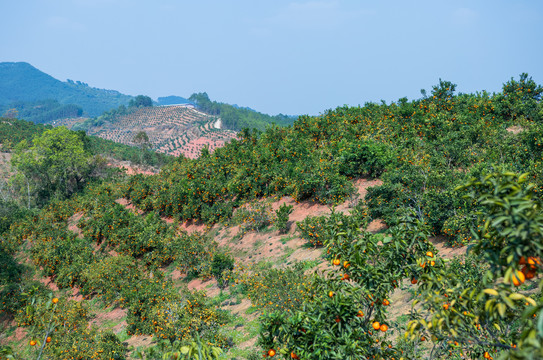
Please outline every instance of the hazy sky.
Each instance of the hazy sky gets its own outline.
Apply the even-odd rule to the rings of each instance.
[[[443,79],[458,84],[458,92],[500,91],[503,83],[527,71],[539,85],[543,83],[543,1],[504,0],[480,1],[426,1],[406,0],[390,1],[324,0],[320,1],[250,0],[0,0],[0,61],[25,61],[60,80],[80,80],[94,87],[112,89],[131,95],[145,94],[155,99],[160,96],[177,95],[187,97],[196,92],[206,91],[212,100],[238,104],[271,114],[316,114],[345,104],[356,105],[371,101],[394,101],[401,97],[420,98],[420,88],[429,89]]]

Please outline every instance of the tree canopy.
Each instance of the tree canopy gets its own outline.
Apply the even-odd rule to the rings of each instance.
[[[153,102],[151,98],[147,96],[143,95],[139,95],[129,101],[129,107],[151,107],[153,106]]]
[[[80,136],[64,127],[58,127],[47,131],[34,138],[31,146],[25,139],[16,146],[11,163],[18,170],[15,180],[23,190],[26,188],[29,194],[33,194],[37,204],[46,202],[52,197],[64,198],[69,196],[74,192],[82,188],[85,182],[89,177],[94,167],[92,154],[85,150]]]

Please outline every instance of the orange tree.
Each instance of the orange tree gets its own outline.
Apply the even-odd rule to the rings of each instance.
[[[296,263],[293,267],[289,267],[282,269],[273,268],[265,269],[253,267],[248,269],[242,265],[238,265],[231,274],[235,279],[235,287],[241,287],[241,291],[245,293],[253,306],[264,312],[271,312],[278,311],[291,313],[301,307],[305,301],[310,301],[315,294],[312,278],[304,273],[303,263]]]
[[[478,214],[478,225],[472,229],[473,241],[470,247],[470,256],[466,261],[455,266],[438,266],[438,272],[432,276],[425,275],[419,290],[420,305],[408,327],[408,334],[412,339],[429,338],[433,342],[429,348],[430,358],[463,355],[471,358],[482,357],[489,359],[498,356],[502,359],[534,359],[543,357],[543,302],[541,298],[542,282],[537,285],[536,276],[542,270],[541,261],[543,250],[543,227],[542,202],[536,198],[535,187],[527,182],[527,174],[519,175],[512,173],[494,173],[469,182],[458,190],[468,190],[468,198],[475,199],[482,209]],[[468,269],[476,266],[483,267],[484,277],[471,277]]]
[[[16,318],[18,325],[26,327],[28,331],[30,354],[38,360],[42,358],[67,359],[125,359],[126,348],[112,331],[101,332],[89,324],[90,315],[85,305],[77,301],[55,298],[51,294],[45,295],[31,290],[27,295],[28,299],[26,307],[18,312]],[[15,354],[11,354],[13,359],[19,357]]]
[[[283,358],[306,359],[336,359],[399,358],[401,349],[395,347],[390,339],[389,333],[397,330],[387,317],[387,308],[390,304],[390,296],[395,287],[405,278],[417,280],[423,272],[433,272],[433,266],[429,263],[433,260],[435,249],[427,240],[429,232],[427,225],[411,214],[406,214],[399,225],[391,230],[391,236],[384,237],[360,231],[360,223],[352,222],[349,227],[340,232],[328,231],[332,235],[324,239],[327,257],[332,263],[332,270],[326,278],[317,277],[314,281],[316,295],[291,314],[276,312],[264,315],[261,323],[262,327],[259,337],[259,343],[268,354],[279,355]],[[419,266],[424,262],[429,264],[423,267]]]

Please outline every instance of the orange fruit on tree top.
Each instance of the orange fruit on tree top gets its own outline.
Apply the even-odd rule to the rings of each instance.
[[[387,306],[391,303],[386,299],[383,300],[383,305],[386,306]]]
[[[291,358],[294,359],[299,359],[299,357],[293,352],[291,352]]]
[[[275,356],[276,352],[274,349],[270,349],[268,352],[268,356],[272,357]]]
[[[342,262],[338,259],[334,259],[333,261],[333,265],[339,266],[341,263]]]
[[[375,330],[379,330],[381,325],[380,324],[379,322],[375,321],[372,325],[372,326]]]
[[[59,300],[59,299],[55,297],[55,298],[52,299],[53,304],[57,304]]]
[[[434,255],[433,254],[431,251],[428,251],[426,254],[426,256],[433,258]]]
[[[334,295],[334,292],[333,291],[329,291],[328,295],[331,299]]]
[[[49,335],[46,339],[46,343],[50,343],[51,342],[51,338]]]
[[[415,278],[412,278],[411,283],[413,284],[415,284],[419,281]]]
[[[380,327],[380,329],[382,332],[386,332],[388,330],[388,326],[386,324],[382,324]]]
[[[350,263],[347,261],[344,261],[343,265],[346,269],[347,268],[350,266]]]
[[[31,340],[30,343],[31,346],[35,346],[37,344],[36,340]]]

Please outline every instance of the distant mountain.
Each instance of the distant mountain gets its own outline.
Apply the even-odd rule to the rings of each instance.
[[[157,100],[158,105],[162,106],[169,105],[194,104],[193,103],[193,102],[185,98],[179,96],[171,96],[163,97],[159,97]]]
[[[30,103],[46,100],[55,100],[64,105],[73,104],[80,106],[85,116],[98,116],[104,112],[122,105],[127,105],[132,97],[122,94],[117,91],[94,88],[82,82],[69,80],[65,82],[60,81],[24,62],[1,62],[0,67],[0,111],[3,113],[18,104],[25,102]]]

